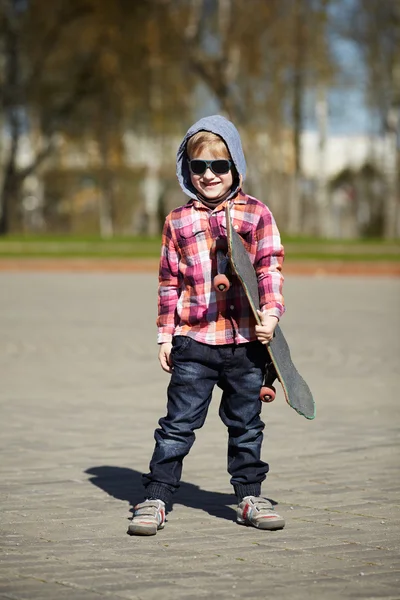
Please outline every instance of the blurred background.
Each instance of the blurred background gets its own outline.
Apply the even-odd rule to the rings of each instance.
[[[124,236],[158,236],[167,212],[184,201],[175,176],[175,152],[187,128],[200,117],[218,112],[233,120],[241,134],[249,169],[245,190],[270,206],[284,235],[347,240],[366,238],[393,240],[400,237],[399,139],[400,93],[400,2],[396,0],[57,0],[0,0],[0,235],[91,235],[109,238]]]

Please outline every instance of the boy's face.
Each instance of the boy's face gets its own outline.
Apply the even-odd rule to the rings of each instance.
[[[190,172],[191,178],[191,182],[197,191],[208,200],[216,200],[221,197],[222,197],[229,191],[233,184],[233,179],[232,170],[229,170],[228,173],[221,175],[215,175],[209,167],[202,175],[196,175]],[[194,159],[211,160],[216,159],[227,158],[212,151],[204,151],[190,158]]]

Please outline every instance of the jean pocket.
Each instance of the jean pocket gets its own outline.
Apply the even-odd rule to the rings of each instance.
[[[191,340],[192,339],[188,336],[177,336],[173,338],[172,344],[173,344],[171,352],[171,356],[176,356],[182,354],[189,345]]]

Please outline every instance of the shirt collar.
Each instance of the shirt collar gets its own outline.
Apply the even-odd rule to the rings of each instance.
[[[219,204],[214,210],[218,212],[221,210],[225,209],[226,203],[229,202],[233,204],[237,204],[241,205],[246,204],[247,200],[246,194],[240,189],[235,197],[224,201]],[[210,210],[198,199],[190,198],[186,205],[187,206],[193,205],[197,209]]]

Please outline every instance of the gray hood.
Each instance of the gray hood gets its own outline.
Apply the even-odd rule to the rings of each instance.
[[[246,163],[242,147],[239,133],[233,123],[219,115],[210,116],[202,118],[189,128],[179,148],[177,155],[177,177],[181,187],[185,194],[191,198],[195,199],[199,196],[191,183],[186,146],[187,141],[191,136],[200,131],[208,131],[218,135],[223,139],[228,148],[237,172],[244,181],[246,174]],[[240,188],[241,183],[239,177],[235,177],[231,193],[228,198],[234,197]]]

